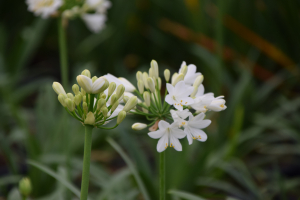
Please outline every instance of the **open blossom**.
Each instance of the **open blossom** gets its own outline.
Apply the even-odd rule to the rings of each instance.
[[[208,109],[214,111],[218,112],[226,109],[228,107],[225,104],[226,101],[223,98],[223,96],[219,96],[219,97],[214,98],[211,103],[207,106]]]
[[[152,138],[156,139],[160,138],[157,145],[157,151],[160,152],[164,151],[170,144],[170,147],[174,147],[174,149],[178,151],[182,151],[182,146],[178,139],[184,138],[186,135],[183,130],[179,129],[177,123],[175,123],[175,122],[170,125],[169,123],[163,120],[160,120],[158,124],[159,130],[153,132],[149,132],[148,135]]]
[[[47,18],[51,15],[55,13],[60,8],[63,3],[63,1],[61,0],[26,0],[26,2],[28,5],[28,10],[34,13],[35,15],[40,16],[43,18]]]
[[[183,106],[186,106],[194,103],[194,101],[191,97],[187,97],[193,92],[193,87],[191,86],[187,86],[184,81],[179,81],[175,86],[175,87],[171,84],[167,83],[167,89],[169,94],[166,96],[165,100],[168,104],[173,105],[176,109],[181,110],[183,110]]]
[[[179,70],[179,74],[180,72],[183,67],[183,66],[187,66],[187,73],[186,74],[184,78],[184,82],[188,85],[192,85],[197,77],[198,76],[202,74],[200,72],[196,72],[197,68],[194,64],[186,65],[186,63],[187,62],[183,61]]]
[[[117,87],[118,85],[123,84],[125,87],[125,92],[134,92],[136,89],[128,80],[122,77],[118,78],[113,75],[109,74],[103,76],[110,82],[115,82]]]
[[[98,14],[97,13],[93,14],[84,14],[82,15],[82,19],[83,19],[87,26],[92,32],[97,33],[102,30],[105,26],[106,19],[106,15],[102,14]]]
[[[204,113],[200,113],[199,115],[195,116],[193,116],[191,112],[190,113],[187,109],[182,111],[177,111],[171,110],[172,117],[179,127],[183,127],[184,131],[187,135],[187,137],[189,144],[192,144],[194,138],[195,139],[203,142],[207,140],[207,136],[205,132],[201,130],[201,129],[205,128],[210,125],[211,121],[211,120],[204,119],[205,115]],[[189,120],[185,120],[188,116]]]

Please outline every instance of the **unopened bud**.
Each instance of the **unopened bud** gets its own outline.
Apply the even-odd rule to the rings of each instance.
[[[30,192],[31,194],[32,189],[31,182],[29,178],[22,178],[19,183],[19,189],[20,193],[26,197],[29,196]]]
[[[113,94],[110,99],[110,105],[112,105],[118,100],[116,94]]]
[[[132,96],[127,102],[124,107],[123,110],[126,112],[130,111],[130,110],[136,106],[137,102],[137,97],[136,96]]]
[[[151,67],[153,70],[154,77],[157,78],[159,77],[159,71],[157,62],[154,60],[152,60],[151,63]]]
[[[100,98],[105,99],[106,99],[106,94],[102,93],[104,94],[101,94]]]
[[[86,91],[82,88],[81,89],[81,93],[84,97],[86,95]]]
[[[138,89],[141,95],[144,91],[144,84],[142,80],[138,80]]]
[[[119,112],[117,119],[117,124],[119,124],[124,120],[126,116],[126,112],[123,110]]]
[[[75,96],[74,101],[77,106],[81,103],[83,98],[82,97],[81,93],[80,93],[76,95]]]
[[[173,83],[177,77],[178,75],[179,74],[175,72],[172,76],[171,81],[172,85]]]
[[[148,85],[151,92],[154,93],[155,91],[155,84],[153,79],[149,77],[147,80]]]
[[[115,90],[116,88],[116,83],[115,82],[111,82],[109,85],[108,90],[108,96],[111,96]]]
[[[85,121],[84,119],[84,123],[90,125],[94,125],[95,123],[95,117],[93,113],[94,112],[89,112],[87,115]]]
[[[98,78],[99,77],[96,76],[92,77],[92,82],[94,83]]]
[[[135,130],[141,130],[146,128],[147,126],[147,124],[141,123],[135,123],[132,125],[132,129]]]
[[[204,79],[204,76],[203,75],[199,75],[199,77],[198,75],[194,82],[193,86],[198,88],[202,83]]]
[[[123,100],[125,104],[126,104],[129,99],[129,97],[127,96],[123,96]]]
[[[161,78],[159,76],[157,80],[158,80],[158,87],[160,91],[161,89],[161,83],[162,85]]]
[[[149,77],[155,78],[154,73],[154,69],[153,68],[149,68]]]
[[[117,88],[116,91],[116,95],[118,101],[123,94],[124,94],[125,90],[125,89],[124,85],[120,84]]]
[[[87,102],[86,99],[86,95],[81,98],[83,98],[83,102]]]
[[[67,93],[67,97],[71,99],[72,100],[74,100],[74,95],[71,93]]]
[[[111,110],[111,112],[112,114],[119,105],[119,102],[117,101],[112,105]]]
[[[100,111],[103,106],[106,105],[106,100],[102,98],[98,100],[97,105],[97,110],[99,110]]]
[[[164,71],[164,75],[166,82],[169,82],[170,78],[170,70],[166,69]]]
[[[180,72],[181,73],[185,76],[187,72],[188,68],[185,64],[181,69]]]
[[[97,93],[101,93],[105,91],[109,86],[109,83],[107,79],[105,77],[104,81],[105,81],[103,85],[97,92]]]
[[[66,97],[65,95],[61,94],[59,94],[58,97],[59,102],[65,107],[66,107],[65,101]]]
[[[88,107],[86,102],[83,102],[82,104],[83,110],[85,114],[88,112]]]
[[[72,89],[75,95],[78,95],[76,94],[80,93],[79,88],[80,87],[76,84],[75,83],[72,87]]]
[[[144,100],[147,107],[149,107],[151,105],[150,94],[148,91],[145,91],[143,95]]]
[[[57,94],[57,95],[61,94],[66,95],[66,93],[62,85],[58,82],[53,82],[52,89],[53,87],[53,89]]]
[[[193,86],[195,87],[193,87],[194,89],[190,96],[192,98],[194,98],[198,91],[198,87]]]
[[[91,74],[89,70],[86,69],[82,71],[81,75],[84,75],[90,78],[91,78]]]
[[[142,111],[145,113],[149,113],[148,109],[146,109],[143,107],[142,106]],[[146,106],[146,103],[144,101],[143,105]]]
[[[102,114],[103,114],[104,118],[106,118],[108,113],[108,108],[105,106],[103,106],[101,110]]]
[[[144,72],[143,75],[143,81],[146,89],[150,88],[149,87],[147,82],[148,76],[147,72]]]
[[[141,71],[139,71],[136,73],[136,77],[137,81],[142,80],[143,80],[143,75]]]
[[[69,98],[66,98],[65,101],[65,103],[67,107],[69,110],[69,111],[73,112],[75,109],[75,105],[74,101]]]
[[[180,81],[184,80],[184,76],[181,72],[175,79],[173,83],[172,81],[172,85],[174,86]]]

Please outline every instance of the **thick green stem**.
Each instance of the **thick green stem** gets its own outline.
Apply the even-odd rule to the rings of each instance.
[[[62,19],[60,18],[58,18],[58,26],[59,44],[60,58],[60,62],[61,68],[60,66],[61,72],[61,74],[63,86],[64,88],[68,88],[68,62],[67,51],[66,36],[65,29],[63,26]]]
[[[89,181],[90,163],[91,154],[92,140],[92,132],[93,126],[87,125],[85,125],[85,138],[84,149],[83,168],[82,176],[81,191],[81,195],[80,200],[87,200],[88,194]]]
[[[160,162],[159,167],[160,169],[159,173],[160,187],[160,198],[158,199],[162,200],[165,200],[166,195],[165,194],[165,188],[166,190],[165,183],[166,183],[165,178],[165,152],[161,152],[160,155]]]

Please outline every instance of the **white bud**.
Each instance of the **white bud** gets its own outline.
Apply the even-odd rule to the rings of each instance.
[[[76,95],[75,96],[74,101],[77,106],[81,103],[83,98],[82,97],[81,93],[80,93]]]
[[[158,80],[158,87],[160,91],[161,89],[161,83],[162,85],[161,78],[159,76],[157,80]]]
[[[132,129],[135,130],[141,130],[146,128],[147,126],[147,124],[141,123],[135,123],[132,125]]]
[[[93,113],[91,112],[90,111],[87,115],[85,120],[84,123],[90,125],[94,125],[95,121],[95,117]]]
[[[159,70],[157,62],[154,60],[152,60],[151,63],[151,67],[153,70],[153,74],[155,78],[158,78],[159,76]]]
[[[188,68],[185,64],[181,69],[180,72],[181,73],[185,76],[187,72]]]
[[[119,101],[119,99],[124,93],[125,91],[125,89],[124,85],[120,84],[117,88],[116,91],[116,96]]]
[[[74,100],[74,95],[71,93],[67,93],[67,97],[71,99],[72,100]]]
[[[97,80],[97,76],[93,76],[95,77],[92,77],[92,81],[93,83]]]
[[[144,71],[143,76],[143,81],[146,89],[150,88],[149,87],[147,81],[148,77],[149,77],[146,71],[145,73]]]
[[[136,73],[136,77],[137,81],[142,80],[143,80],[143,75],[141,71],[139,71]]]
[[[172,86],[174,82],[178,75],[179,74],[175,72],[172,76],[171,80]]]
[[[57,94],[57,95],[61,94],[66,95],[66,93],[62,85],[58,82],[53,82],[53,85],[52,86],[54,90]]]
[[[109,85],[108,90],[108,96],[111,96],[115,90],[116,88],[116,83],[115,82],[111,82]]]
[[[117,124],[119,124],[124,120],[126,116],[126,112],[122,110],[122,111],[119,112],[117,119]]]
[[[75,83],[72,87],[72,89],[75,95],[79,94],[80,93],[79,90],[79,86],[76,84]]]
[[[177,76],[176,77],[174,80],[174,82],[172,82],[173,87],[174,86],[180,81],[184,80],[184,75],[181,73]]]
[[[202,83],[204,79],[204,76],[203,75],[199,75],[199,77],[198,75],[194,82],[193,86],[198,88]]]
[[[151,92],[154,93],[155,91],[155,85],[154,81],[150,76],[147,80],[148,85]]]
[[[91,74],[89,70],[86,69],[82,71],[81,75],[84,75],[88,77],[89,78],[91,78]]]
[[[144,100],[147,107],[149,107],[151,105],[150,94],[148,91],[145,91],[143,95]]]
[[[155,78],[154,73],[154,69],[153,68],[149,68],[149,77]]]
[[[136,96],[132,96],[127,102],[124,107],[123,110],[126,112],[130,111],[130,110],[136,106],[137,102],[137,97]]]
[[[142,80],[138,80],[138,89],[141,94],[144,92],[144,84]]]
[[[164,75],[166,82],[169,82],[170,78],[170,70],[166,69],[165,68]]]

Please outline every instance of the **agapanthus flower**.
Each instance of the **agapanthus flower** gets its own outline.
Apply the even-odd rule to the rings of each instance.
[[[137,72],[136,76],[137,80],[137,86],[138,90],[131,84],[127,80],[121,83],[132,89],[130,90],[129,96],[136,92],[138,98],[138,104],[129,112],[131,113],[145,116],[152,123],[148,124],[135,123],[132,127],[135,130],[140,130],[150,126],[148,135],[153,138],[160,138],[160,139],[157,145],[157,151],[162,152],[166,147],[171,145],[176,150],[181,151],[182,148],[179,140],[186,136],[189,144],[192,144],[193,138],[202,142],[206,141],[207,137],[206,133],[202,130],[210,125],[211,121],[208,119],[204,119],[205,115],[204,113],[208,111],[220,111],[226,109],[225,102],[222,96],[215,98],[213,93],[204,93],[204,87],[202,83],[204,79],[203,75],[199,72],[196,71],[196,66],[192,64],[187,66],[185,62],[183,62],[178,73],[174,73],[171,79],[171,83],[169,83],[171,75],[169,70],[167,68],[164,72],[166,83],[166,90],[164,94],[161,90],[163,84],[159,74],[159,70],[157,62],[152,60],[150,64],[149,72]],[[105,77],[116,82],[123,80],[107,74]],[[128,98],[126,94],[124,94],[124,100]]]
[[[28,10],[34,13],[35,15],[40,16],[43,18],[47,18],[51,15],[55,14],[60,7],[62,6],[63,2],[62,0],[26,0],[26,2],[28,6]]]
[[[81,74],[77,76],[77,81],[79,85],[75,84],[72,87],[74,94],[70,93],[66,93],[64,89],[60,83],[56,82],[53,83],[53,87],[54,91],[58,94],[58,99],[59,101],[70,115],[81,122],[81,123],[104,129],[112,129],[118,126],[122,122],[126,115],[126,113],[136,106],[137,102],[137,97],[133,95],[125,102],[123,100],[123,96],[125,91],[125,87],[121,84],[117,86],[113,81],[109,81],[103,76],[99,78],[95,76],[91,79],[91,74],[88,70],[84,70]],[[110,128],[102,127],[111,121],[117,118],[117,122],[115,126]]]

